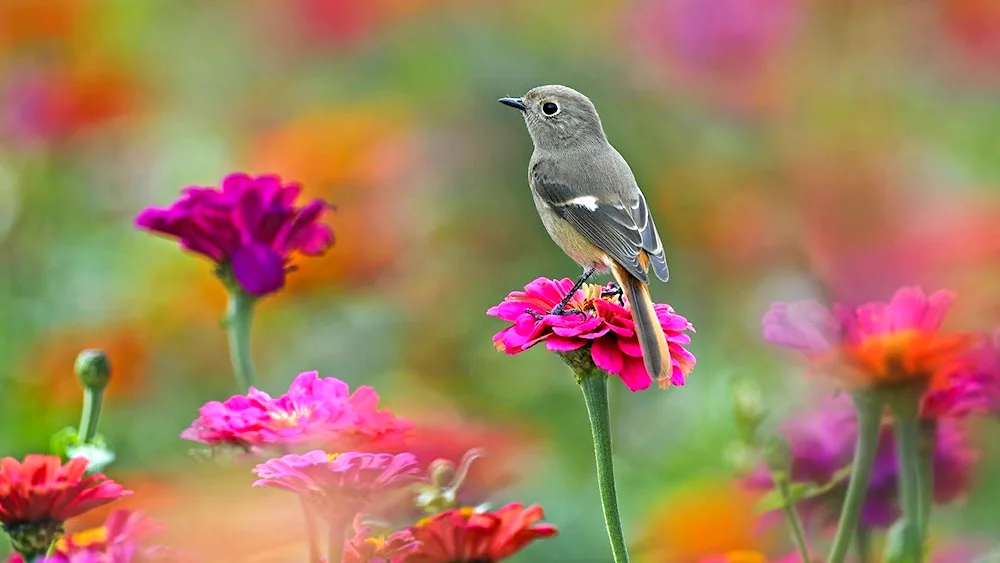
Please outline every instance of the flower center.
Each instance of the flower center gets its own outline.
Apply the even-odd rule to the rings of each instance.
[[[64,553],[69,551],[69,541],[76,547],[84,547],[97,546],[103,544],[107,541],[107,531],[105,527],[101,526],[65,536],[59,538],[56,543],[56,550]]]
[[[337,459],[342,454],[338,453],[328,453],[327,456],[328,461],[333,461]]]

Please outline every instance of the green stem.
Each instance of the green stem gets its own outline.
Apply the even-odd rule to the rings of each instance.
[[[801,521],[798,515],[790,491],[789,482],[787,476],[781,476],[775,480],[776,485],[783,502],[783,509],[785,513],[786,519],[791,529],[793,540],[803,563],[811,561],[811,553],[806,540]]]
[[[865,500],[878,443],[883,403],[880,396],[874,393],[859,391],[854,396],[858,422],[858,433],[850,480],[833,545],[827,563],[844,563],[854,535],[857,529],[862,507]]]
[[[79,425],[77,437],[79,442],[85,444],[91,442],[97,433],[102,407],[104,390],[87,387],[84,390],[80,424]]]
[[[937,437],[937,421],[932,419],[920,421],[920,460],[918,468],[918,478],[920,485],[920,518],[919,527],[922,538],[926,538],[929,532],[931,508],[933,501],[934,475],[934,455]]]
[[[904,518],[909,524],[905,539],[907,546],[906,552],[912,557],[914,563],[921,563],[923,559],[923,546],[924,528],[922,524],[922,505],[928,504],[929,499],[923,499],[927,493],[921,485],[921,467],[920,443],[921,439],[919,415],[919,396],[911,397],[909,393],[900,392],[894,399],[890,405],[894,413],[894,430],[899,471],[899,496]]]
[[[226,324],[229,340],[230,355],[234,372],[241,391],[247,391],[254,383],[254,369],[251,356],[250,341],[250,336],[253,313],[256,297],[236,286],[229,289],[229,298],[226,317]]]
[[[596,462],[598,483],[606,526],[615,563],[627,563],[629,559],[618,507],[614,474],[607,383],[607,375],[600,370],[594,369],[576,375],[584,395],[592,432]]]
[[[858,558],[858,563],[871,563],[871,532],[869,528],[863,525],[859,525],[856,531],[856,539],[855,548]]]

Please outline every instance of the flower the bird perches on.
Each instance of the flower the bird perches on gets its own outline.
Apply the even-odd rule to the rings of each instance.
[[[227,282],[230,275],[240,287],[251,295],[261,296],[283,288],[292,252],[298,252],[310,256],[322,255],[334,242],[331,228],[319,221],[330,205],[318,199],[310,201],[305,207],[294,206],[302,187],[295,183],[283,183],[280,177],[271,175],[253,177],[237,172],[222,179],[221,188],[192,186],[184,189],[180,198],[167,208],[149,208],[141,212],[135,222],[138,227],[179,239],[182,248],[204,255],[217,263],[219,276]]]
[[[511,292],[502,303],[488,310],[486,314],[514,323],[494,336],[495,348],[508,354],[518,354],[541,342],[551,351],[563,354],[586,349],[596,367],[621,378],[631,391],[648,389],[652,381],[644,365],[631,310],[621,296],[611,294],[607,287],[586,283],[569,301],[564,314],[554,315],[549,313],[575,284],[571,279],[553,280],[539,277],[520,291]],[[692,371],[696,362],[695,356],[683,347],[692,341],[687,331],[694,332],[694,327],[667,304],[655,304],[654,308],[670,349],[673,367],[671,376],[657,382],[662,389],[670,385],[684,385],[686,376]]]

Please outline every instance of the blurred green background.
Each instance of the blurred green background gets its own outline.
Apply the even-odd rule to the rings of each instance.
[[[789,355],[762,342],[758,322],[771,300],[821,296],[850,300],[888,297],[901,284],[949,287],[960,292],[954,323],[982,328],[995,324],[1000,294],[1000,207],[1000,6],[990,0],[572,0],[480,2],[455,0],[48,0],[0,0],[0,454],[18,456],[47,449],[50,434],[78,421],[80,393],[72,374],[73,357],[83,347],[106,348],[116,369],[101,429],[119,455],[108,474],[134,488],[189,471],[188,445],[177,437],[204,401],[230,396],[233,386],[220,320],[225,297],[207,262],[132,228],[135,213],[148,205],[167,205],[186,184],[214,185],[229,171],[275,172],[339,206],[329,219],[338,241],[325,258],[301,259],[286,291],[261,303],[253,330],[261,388],[278,395],[298,372],[311,370],[377,389],[387,406],[409,418],[445,413],[532,442],[531,452],[517,459],[519,481],[494,497],[541,504],[562,535],[526,550],[516,561],[609,561],[582,398],[559,358],[540,349],[514,358],[495,352],[490,337],[505,325],[484,311],[536,277],[575,277],[579,269],[550,242],[534,212],[525,177],[531,145],[519,115],[495,100],[548,82],[570,85],[593,98],[611,141],[630,163],[648,199],[667,249],[672,278],[651,291],[694,322],[697,366],[686,387],[632,394],[613,381],[612,405],[619,487],[627,530],[640,560],[682,562],[749,542],[776,555],[787,551],[783,533],[756,535],[739,494],[720,494],[734,475],[732,382],[746,378],[759,383],[773,424],[832,390]],[[996,427],[984,421],[969,422],[982,456],[974,495],[934,519],[942,537],[995,537],[1000,531]]]

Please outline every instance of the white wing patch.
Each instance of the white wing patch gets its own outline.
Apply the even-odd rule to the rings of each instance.
[[[575,205],[583,207],[591,211],[596,211],[598,208],[598,201],[596,197],[592,195],[587,195],[574,198],[563,203],[562,205]]]

